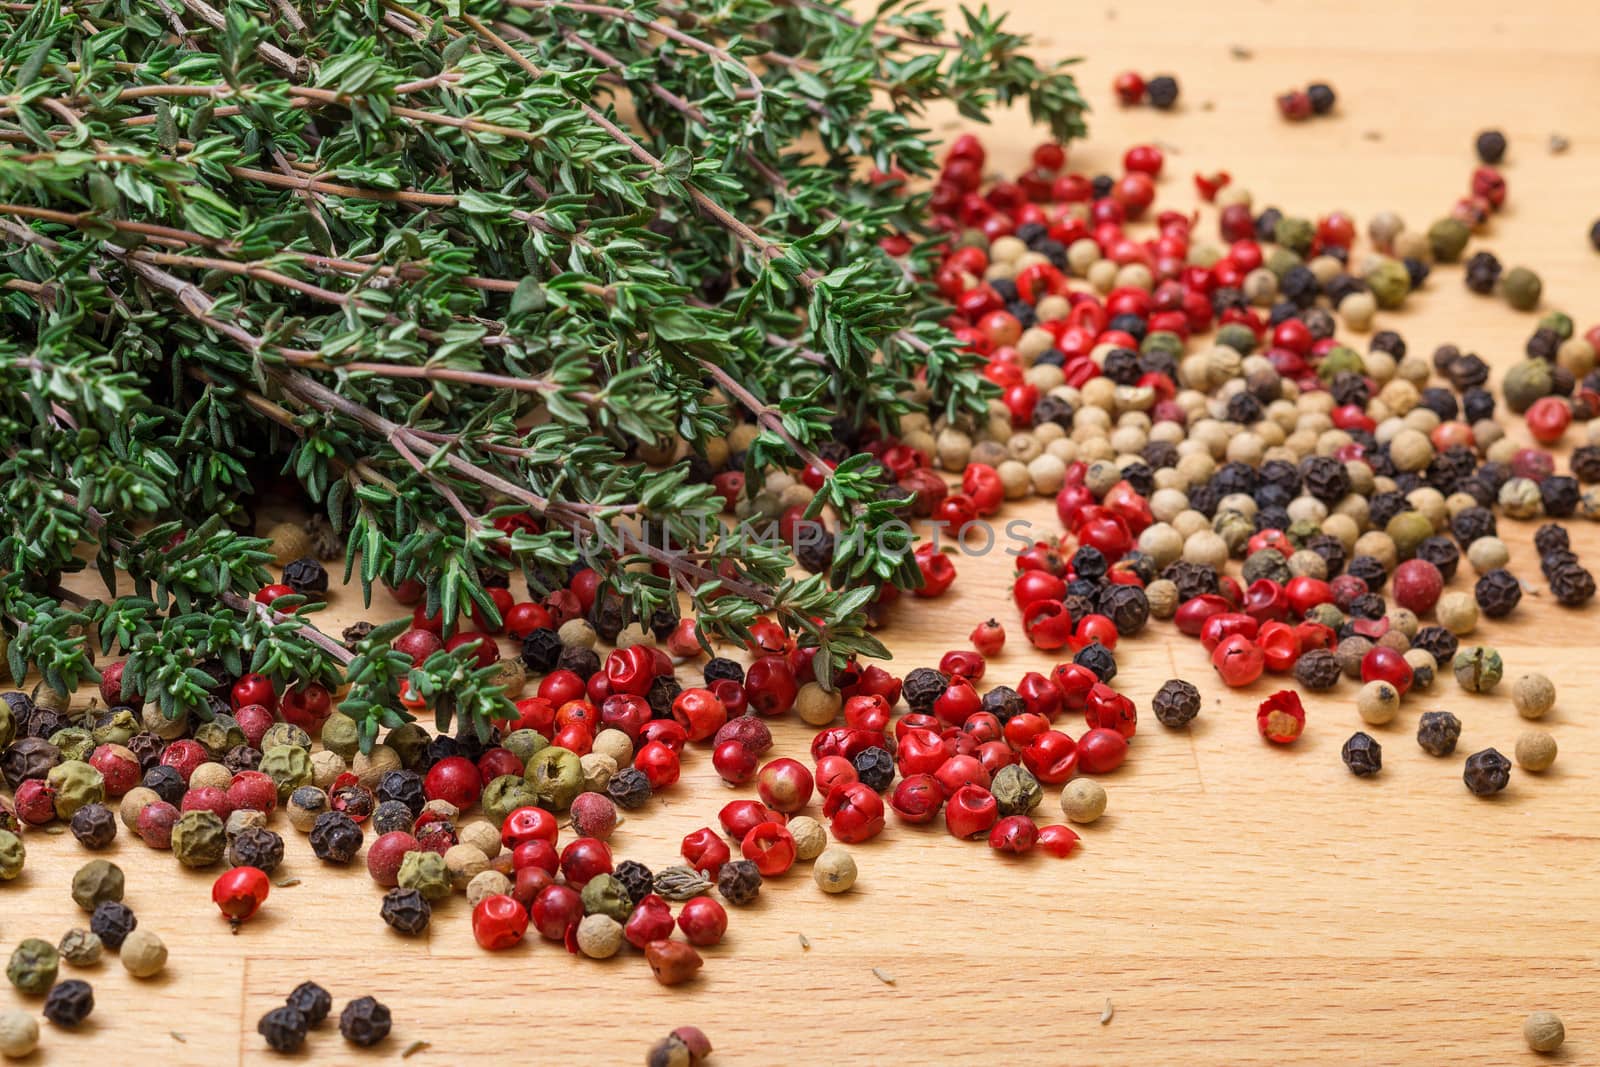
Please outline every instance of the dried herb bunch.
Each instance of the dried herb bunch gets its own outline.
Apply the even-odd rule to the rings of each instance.
[[[920,116],[928,101],[951,100],[967,117],[1021,99],[1062,140],[1081,133],[1083,104],[1064,65],[1043,69],[988,11],[966,12],[955,31],[915,6],[888,4],[862,22],[827,0],[680,0],[619,5],[531,0],[402,4],[257,0],[63,4],[45,0],[0,8],[0,474],[0,602],[14,675],[36,668],[57,689],[95,676],[94,651],[128,656],[123,689],[205,717],[216,670],[349,683],[364,742],[406,718],[394,699],[405,681],[436,699],[440,717],[486,724],[507,702],[466,657],[440,653],[414,670],[381,626],[350,652],[311,625],[306,597],[253,605],[268,556],[243,501],[280,472],[291,475],[348,541],[346,580],[425,583],[428,611],[497,613],[483,575],[520,570],[535,590],[557,587],[599,529],[611,550],[595,564],[632,618],[647,619],[690,595],[703,633],[739,635],[764,610],[823,650],[817,674],[845,655],[883,653],[862,615],[878,584],[919,582],[908,532],[842,540],[831,578],[788,579],[788,549],[718,523],[722,502],[690,460],[657,455],[680,438],[697,452],[739,420],[761,429],[744,458],[748,493],[768,468],[806,466],[845,421],[886,425],[915,408],[982,411],[987,389],[945,328],[927,277],[926,198],[906,188],[936,165]],[[870,534],[887,529],[896,497],[864,454],[833,470],[813,505]],[[86,603],[58,587],[91,554],[113,595]],[[878,244],[892,234],[913,239],[898,259]]]

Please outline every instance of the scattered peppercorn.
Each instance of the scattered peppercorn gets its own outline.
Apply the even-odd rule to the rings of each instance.
[[[103,953],[103,943],[99,937],[91,931],[75,927],[63,936],[57,947],[59,955],[71,965],[83,967],[92,966],[100,961]]]
[[[1534,1051],[1544,1053],[1556,1051],[1564,1043],[1565,1035],[1563,1022],[1556,1014],[1546,1011],[1535,1011],[1528,1016],[1523,1025],[1523,1036],[1530,1049]]]
[[[1370,735],[1364,732],[1356,732],[1342,746],[1341,757],[1350,771],[1357,777],[1367,777],[1375,775],[1382,769],[1382,754],[1381,745]]]
[[[307,980],[298,986],[286,997],[286,1006],[301,1012],[310,1028],[317,1026],[331,1013],[332,998],[328,991],[315,982]]]
[[[742,906],[753,902],[759,893],[763,881],[759,870],[753,861],[740,859],[724,863],[718,873],[717,886],[719,893],[731,904]]]
[[[1504,617],[1517,607],[1522,595],[1521,583],[1508,571],[1501,567],[1488,572],[1478,579],[1474,589],[1474,596],[1481,612],[1491,618]]]
[[[1528,771],[1536,773],[1545,771],[1554,763],[1558,751],[1556,741],[1550,733],[1540,730],[1529,730],[1518,736],[1514,752],[1518,764]]]
[[[294,560],[284,566],[283,573],[283,582],[297,593],[306,595],[324,593],[328,590],[329,582],[327,571],[319,560],[309,556]]]
[[[1509,783],[1511,762],[1496,750],[1490,747],[1473,754],[1466,759],[1463,779],[1469,791],[1478,796],[1490,796],[1504,789]]]
[[[349,1042],[361,1047],[370,1047],[382,1041],[390,1034],[392,1022],[389,1009],[369,995],[350,1001],[340,1014],[340,1032]]]
[[[106,848],[114,841],[117,834],[117,820],[108,808],[99,803],[91,803],[80,808],[71,818],[70,827],[75,838],[87,849],[96,850]]]
[[[168,950],[159,936],[147,930],[138,929],[129,933],[124,940],[120,950],[120,960],[125,969],[135,978],[148,978],[160,973],[165,968],[168,958]]]
[[[269,1048],[279,1053],[294,1053],[304,1045],[309,1024],[304,1014],[293,1007],[280,1006],[266,1013],[258,1022],[257,1031],[266,1041]]]
[[[322,861],[342,865],[350,863],[360,850],[364,840],[360,826],[346,813],[339,811],[325,811],[317,817],[308,837],[314,853]]]
[[[18,991],[26,995],[34,996],[45,995],[55,982],[59,967],[59,955],[55,947],[40,939],[28,938],[19,943],[10,956],[6,971],[7,978]]]
[[[1159,110],[1169,110],[1174,107],[1178,99],[1180,90],[1177,80],[1172,75],[1157,75],[1147,81],[1145,87],[1146,96],[1151,106]]]
[[[417,936],[425,932],[431,919],[431,905],[418,890],[398,887],[387,891],[382,900],[380,915],[385,923],[402,934]]]
[[[49,992],[43,1008],[43,1014],[52,1023],[60,1027],[72,1028],[81,1024],[93,1011],[95,1005],[92,987],[86,982],[75,978],[57,983]]]
[[[1326,115],[1334,108],[1336,101],[1336,95],[1332,87],[1324,83],[1316,82],[1307,86],[1306,93],[1309,98],[1312,111],[1317,115]]]

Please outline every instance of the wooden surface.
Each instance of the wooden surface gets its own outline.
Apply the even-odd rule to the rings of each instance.
[[[1494,744],[1508,753],[1524,726],[1504,696],[1469,697],[1448,680],[1410,700],[1396,723],[1373,731],[1384,745],[1385,771],[1376,781],[1355,780],[1341,765],[1338,746],[1361,724],[1353,708],[1354,686],[1308,699],[1309,731],[1293,749],[1268,747],[1255,735],[1253,707],[1274,685],[1228,694],[1214,684],[1199,646],[1162,624],[1120,648],[1117,683],[1147,713],[1126,766],[1106,780],[1111,809],[1070,860],[993,856],[982,844],[958,844],[940,830],[892,826],[879,840],[855,850],[862,874],[855,892],[826,898],[803,871],[769,884],[753,908],[732,910],[731,931],[693,986],[667,991],[636,954],[605,964],[536,940],[495,957],[476,950],[460,897],[437,911],[431,935],[420,943],[393,937],[376,917],[379,894],[360,867],[323,869],[294,831],[268,910],[236,938],[207,898],[213,875],[186,872],[124,833],[111,856],[127,868],[128,902],[172,949],[165,977],[138,984],[112,959],[88,974],[99,1007],[79,1033],[45,1027],[43,1049],[29,1062],[66,1064],[115,1055],[125,1062],[183,1064],[274,1062],[254,1031],[255,1021],[303,978],[322,981],[338,1005],[375,994],[393,1008],[395,1035],[381,1048],[359,1056],[328,1024],[299,1058],[308,1062],[396,1059],[414,1041],[430,1046],[409,1059],[418,1065],[509,1062],[636,1063],[658,1035],[681,1023],[701,1026],[716,1044],[715,1064],[1039,1063],[1246,1065],[1286,1063],[1505,1064],[1539,1059],[1523,1045],[1524,1016],[1548,1007],[1564,1016],[1570,1039],[1556,1062],[1600,1064],[1596,608],[1572,614],[1535,595],[1507,622],[1481,628],[1502,649],[1510,678],[1531,668],[1551,672],[1561,699],[1545,725],[1558,736],[1561,759],[1536,778],[1518,771],[1503,796],[1475,800],[1462,788],[1460,760],[1424,756],[1412,739],[1418,714],[1448,707],[1464,719],[1463,754]],[[1040,35],[1058,53],[1092,57],[1079,70],[1096,112],[1072,166],[1092,173],[1118,165],[1123,148],[1156,139],[1169,150],[1160,206],[1189,206],[1194,170],[1229,169],[1259,204],[1308,215],[1342,207],[1364,219],[1381,207],[1424,227],[1463,191],[1480,127],[1502,126],[1512,143],[1505,169],[1512,195],[1485,239],[1509,266],[1526,262],[1546,278],[1546,306],[1567,308],[1584,328],[1599,316],[1600,264],[1585,233],[1600,209],[1600,8],[1576,0],[1348,0],[1340,5],[1251,0],[1060,4],[1057,0],[1013,0],[1014,26]],[[1419,352],[1453,340],[1502,368],[1517,358],[1534,319],[1471,295],[1449,267],[1403,315],[1386,318]],[[1015,633],[1007,560],[962,560],[954,592],[903,614],[887,634],[901,672],[962,643],[975,620],[995,614]],[[69,874],[88,857],[67,837],[30,836],[28,873],[0,890],[0,940],[53,939],[84,919],[67,894]],[[682,784],[646,812],[629,817],[614,842],[618,855],[669,863],[681,838],[734,795],[717,783],[704,751],[690,758]],[[1184,87],[1178,112],[1120,111],[1107,91],[1114,72],[1176,72]],[[1149,697],[1165,678],[1199,682],[1207,695],[1204,714],[1188,732],[1166,732],[1147,714]],[[1325,78],[1339,90],[1333,118],[1290,127],[1276,119],[1274,93]],[[1037,140],[1019,115],[987,134],[992,164],[1013,169]],[[1015,637],[987,681],[1008,682],[1053,662]],[[1515,545],[1514,569],[1539,581],[1525,526],[1502,521]],[[778,753],[801,754],[808,735],[791,720],[780,725]],[[1590,567],[1600,565],[1600,536],[1576,527],[1574,542]],[[330,627],[360,616],[355,596],[336,597]],[[1043,504],[1011,511],[1057,530]],[[1553,131],[1572,143],[1553,157],[1545,143]]]

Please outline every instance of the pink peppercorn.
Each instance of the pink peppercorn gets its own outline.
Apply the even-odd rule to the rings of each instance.
[[[137,821],[137,833],[148,847],[163,850],[170,849],[172,828],[181,814],[176,807],[164,801],[154,801],[141,809]]]
[[[177,770],[186,784],[197,767],[208,761],[209,755],[202,745],[191,739],[178,739],[170,743],[162,753],[161,763]]]
[[[1442,575],[1436,565],[1429,561],[1418,558],[1403,562],[1395,570],[1392,581],[1394,598],[1397,604],[1421,616],[1432,611],[1442,592],[1443,582]]]
[[[225,821],[233,809],[225,790],[215,787],[203,787],[188,790],[181,800],[180,809],[184,812],[200,810],[211,811]]]
[[[367,855],[368,873],[377,884],[386,888],[394,888],[398,883],[398,872],[405,853],[422,850],[422,846],[412,834],[400,830],[380,835],[369,847]]]

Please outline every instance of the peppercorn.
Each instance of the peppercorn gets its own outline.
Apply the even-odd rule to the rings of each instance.
[[[349,863],[359,851],[363,843],[363,834],[359,825],[347,813],[336,811],[327,811],[317,817],[310,831],[309,840],[315,855],[322,861],[341,865]]]
[[[1471,646],[1459,650],[1452,664],[1452,669],[1460,685],[1469,692],[1484,693],[1492,691],[1499,683],[1503,675],[1502,659],[1496,650],[1483,646]]]
[[[1522,593],[1520,582],[1506,569],[1494,569],[1483,575],[1476,584],[1474,590],[1475,599],[1482,613],[1492,619],[1507,616],[1519,603]]]
[[[725,862],[718,873],[717,888],[720,894],[731,904],[740,906],[752,903],[759,893],[762,882],[761,874],[755,863],[749,860],[738,859]]]
[[[1122,584],[1110,584],[1099,597],[1099,611],[1111,619],[1120,636],[1131,636],[1143,631],[1150,614],[1150,605],[1144,590],[1138,586]]]
[[[981,706],[982,711],[995,715],[1002,723],[1008,722],[1011,718],[1026,711],[1026,704],[1022,697],[1011,687],[1001,685],[991,689],[983,695]]]
[[[1309,99],[1311,110],[1315,115],[1326,115],[1332,110],[1336,102],[1336,95],[1332,87],[1324,83],[1316,82],[1307,86],[1306,95]]]
[[[291,1053],[298,1051],[304,1045],[309,1024],[303,1013],[292,1007],[282,1006],[270,1011],[258,1021],[257,1031],[266,1041],[269,1048],[276,1052]]]
[[[125,888],[125,877],[119,866],[107,860],[93,860],[81,867],[75,874],[72,881],[71,894],[74,901],[86,912],[93,912],[103,901],[119,902],[123,899]]]
[[[1392,721],[1399,712],[1401,697],[1400,689],[1386,681],[1374,680],[1366,683],[1358,694],[1357,701],[1357,710],[1364,721],[1376,725],[1381,725]]]
[[[94,999],[92,987],[86,981],[71,979],[59,983],[50,990],[43,1008],[43,1014],[52,1023],[60,1027],[73,1028],[79,1025],[94,1011]]]
[[[1481,251],[1472,256],[1468,261],[1465,270],[1465,283],[1468,289],[1477,294],[1486,295],[1492,292],[1500,277],[1502,269],[1500,262],[1491,252]]]
[[[624,928],[622,923],[607,914],[596,913],[586,915],[577,925],[575,937],[579,951],[589,958],[598,959],[607,959],[616,955],[624,942]]]
[[[21,874],[26,860],[26,849],[21,837],[9,829],[0,829],[0,881],[12,881]]]
[[[1490,796],[1504,789],[1509,783],[1511,762],[1496,750],[1490,747],[1475,753],[1467,758],[1463,775],[1463,780],[1469,790],[1476,796]]]
[[[1523,1036],[1530,1049],[1534,1051],[1544,1053],[1556,1051],[1564,1043],[1565,1033],[1562,1021],[1556,1014],[1546,1011],[1535,1011],[1528,1016],[1523,1025]]]
[[[1419,746],[1432,755],[1440,757],[1451,755],[1454,751],[1458,742],[1462,726],[1460,720],[1453,714],[1447,711],[1426,712],[1420,717],[1417,733],[1417,739]]]
[[[430,903],[449,897],[452,887],[452,881],[444,857],[431,850],[408,851],[404,855],[397,874],[398,885],[403,888],[417,889]]]
[[[1489,129],[1481,132],[1475,137],[1474,148],[1481,162],[1487,165],[1497,165],[1502,161],[1507,147],[1507,139],[1501,131],[1494,129]]]
[[[102,804],[95,803],[84,806],[72,815],[70,825],[74,837],[87,849],[96,850],[106,848],[115,840],[117,833],[117,822],[115,816]]]
[[[1538,275],[1525,267],[1516,267],[1505,274],[1502,284],[1502,293],[1509,304],[1515,309],[1523,311],[1532,310],[1538,306],[1542,293],[1542,282]]]
[[[340,1014],[340,1033],[350,1042],[360,1047],[369,1047],[377,1044],[390,1035],[392,1022],[390,1012],[388,1008],[370,996],[365,996],[349,1002]]]
[[[1554,762],[1557,755],[1557,743],[1550,733],[1540,730],[1530,730],[1522,733],[1516,741],[1515,754],[1516,762],[1525,770],[1536,773],[1545,772]]]
[[[853,857],[845,848],[833,846],[823,851],[817,858],[813,867],[813,878],[819,888],[830,894],[839,894],[850,890],[857,880],[858,870]]]
[[[722,657],[713,657],[706,662],[703,672],[704,679],[707,686],[718,680],[730,680],[742,685],[745,677],[744,669],[738,662]]]
[[[168,958],[168,950],[157,934],[140,929],[129,932],[120,949],[120,960],[125,969],[135,978],[148,978],[160,973],[165,968]]]
[[[1555,687],[1549,678],[1539,673],[1529,673],[1518,678],[1512,689],[1513,704],[1521,716],[1528,719],[1537,719],[1543,717],[1554,705],[1556,697]]]
[[[1020,764],[1008,764],[994,774],[990,789],[997,802],[997,808],[1001,816],[1028,814],[1043,800],[1043,789],[1036,777]]]
[[[1201,695],[1194,685],[1182,679],[1170,679],[1162,684],[1152,699],[1152,709],[1157,718],[1164,726],[1174,729],[1186,726],[1198,715],[1201,705]]]
[[[625,889],[632,904],[636,905],[654,891],[654,875],[644,864],[631,860],[624,860],[616,865],[612,875]]]
[[[55,948],[45,941],[35,938],[29,938],[21,942],[12,953],[7,966],[6,975],[11,984],[25,995],[36,996],[45,994],[55,982],[59,967],[59,956]]]
[[[892,784],[895,776],[895,764],[893,756],[883,747],[871,746],[856,754],[852,761],[860,781],[876,792],[882,793]]]
[[[1159,110],[1169,110],[1175,105],[1179,95],[1179,85],[1175,77],[1168,75],[1157,75],[1146,81],[1145,94],[1151,106]]]
[[[1578,606],[1593,598],[1596,591],[1595,579],[1588,570],[1576,564],[1562,565],[1552,571],[1548,577],[1550,589],[1560,603],[1566,606]]]
[[[635,903],[626,885],[613,874],[600,874],[591,878],[582,888],[581,896],[585,913],[590,915],[597,914],[608,916],[619,923],[625,923],[634,909]],[[699,883],[706,889],[710,888],[710,883],[702,878]]]
[[[949,681],[945,674],[930,668],[916,668],[906,674],[902,687],[902,695],[911,711],[920,714],[931,714],[934,701],[944,693]]]
[[[1106,791],[1099,783],[1089,778],[1077,778],[1067,783],[1061,794],[1060,803],[1064,815],[1073,823],[1088,824],[1097,821],[1104,813],[1107,802]]]
[[[222,859],[227,847],[225,828],[222,820],[214,811],[195,809],[182,813],[172,828],[171,844],[174,855],[182,865],[195,869],[209,867]]]
[[[648,804],[652,796],[652,790],[648,778],[643,771],[632,767],[627,767],[618,771],[608,782],[605,790],[606,794],[617,806],[627,810],[638,810]]]
[[[103,943],[99,937],[91,931],[81,928],[75,928],[68,931],[61,939],[57,947],[60,957],[70,964],[80,967],[88,967],[99,963],[103,953]]]
[[[547,673],[554,670],[564,648],[557,631],[552,628],[537,628],[524,636],[521,652],[521,660],[529,671],[539,673]]]

